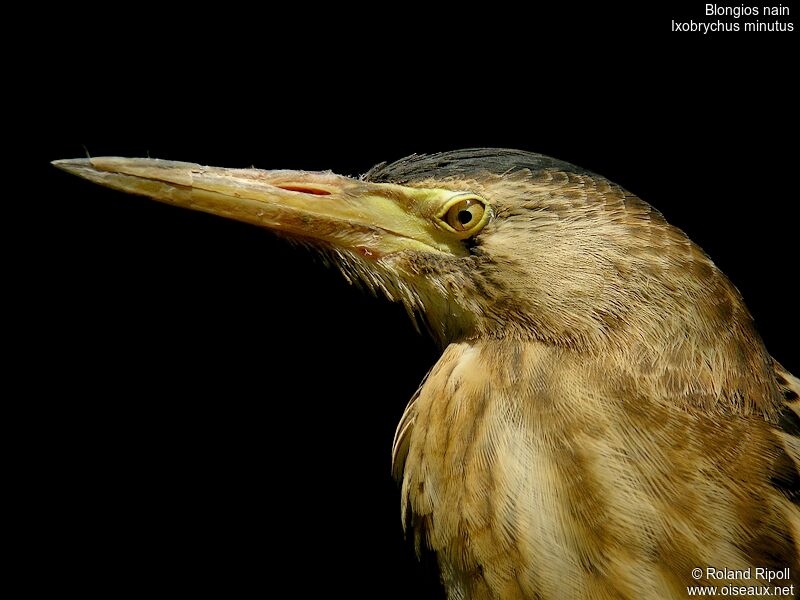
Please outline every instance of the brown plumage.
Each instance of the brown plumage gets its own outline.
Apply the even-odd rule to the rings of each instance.
[[[110,186],[265,226],[322,248],[348,277],[403,303],[442,342],[444,353],[407,406],[393,445],[393,469],[402,486],[402,516],[418,544],[435,550],[450,599],[685,598],[692,585],[793,586],[798,571],[800,423],[798,398],[800,383],[767,353],[738,291],[702,250],[646,203],[608,180],[554,159],[517,151],[483,149],[414,157],[374,168],[358,181],[327,174],[225,170],[180,163],[122,159],[63,161],[61,167]],[[705,577],[706,567],[749,571],[721,581]],[[757,568],[786,569],[791,579],[768,582]]]

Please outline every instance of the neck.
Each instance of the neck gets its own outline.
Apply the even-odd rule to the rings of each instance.
[[[764,464],[730,460],[730,456],[775,455],[770,425],[757,417],[730,419],[677,406],[668,391],[669,368],[664,376],[645,376],[634,366],[623,365],[622,354],[595,355],[540,342],[504,338],[450,344],[406,410],[395,442],[395,470],[403,476],[403,512],[419,544],[424,540],[437,553],[445,585],[466,597],[493,598],[502,590],[506,597],[588,597],[596,594],[598,585],[609,586],[608,597],[648,597],[663,592],[663,580],[649,575],[665,569],[685,578],[687,542],[676,531],[706,538],[708,548],[734,548],[735,536],[718,505],[727,502],[747,512],[774,509],[747,503],[761,498]],[[755,481],[753,489],[733,499],[724,484],[736,476]],[[762,532],[777,549],[781,540],[768,526],[779,518],[771,513]],[[735,552],[724,555],[734,568],[748,565],[747,557]],[[713,459],[721,471],[709,473],[705,454],[696,448],[720,454]],[[628,549],[630,562],[620,567],[613,550]],[[631,565],[643,575],[632,583],[622,575]],[[690,556],[698,564],[710,564],[711,556]],[[572,573],[571,589],[565,591],[563,573]],[[513,570],[523,564],[524,574]],[[609,574],[599,581],[597,572]]]

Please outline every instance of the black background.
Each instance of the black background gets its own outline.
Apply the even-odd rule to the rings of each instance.
[[[20,456],[32,460],[25,472],[27,549],[19,552],[43,565],[33,584],[48,582],[94,595],[168,591],[240,596],[438,597],[435,571],[418,563],[400,528],[399,492],[389,474],[391,438],[406,402],[439,354],[432,342],[415,333],[401,307],[364,295],[306,253],[259,229],[105,190],[48,167],[49,160],[92,155],[148,156],[216,165],[363,172],[375,163],[417,153],[478,146],[515,147],[552,155],[608,176],[654,205],[704,247],[742,292],[773,355],[797,374],[800,364],[793,344],[796,334],[797,119],[790,85],[796,78],[796,34],[700,35],[669,33],[671,19],[701,18],[703,2],[680,7],[643,9],[503,7],[389,8],[386,14],[346,11],[341,7],[278,9],[144,7],[110,13],[52,9],[38,35],[48,58],[21,68],[33,104],[8,117],[27,132],[15,155],[33,172],[13,206],[27,214],[5,225],[13,245],[7,259],[16,304],[7,324],[18,336],[9,370],[23,382]]]

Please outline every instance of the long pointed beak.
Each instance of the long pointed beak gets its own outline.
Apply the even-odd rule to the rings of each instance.
[[[191,163],[149,159],[100,157],[52,161],[54,166],[102,185],[130,193],[147,196],[155,200],[264,227],[297,237],[326,242],[373,259],[401,250],[409,249],[461,254],[464,248],[438,230],[429,217],[418,210],[425,202],[416,201],[435,191],[405,188],[391,184],[375,184],[330,173],[282,170],[232,169],[203,166]]]

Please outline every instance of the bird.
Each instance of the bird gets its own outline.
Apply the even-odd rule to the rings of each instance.
[[[513,149],[473,148],[432,154],[414,154],[350,178],[326,172],[224,168],[156,159],[100,157],[53,161],[54,166],[104,186],[263,227],[320,253],[351,282],[403,305],[416,326],[431,333],[443,352],[406,406],[392,444],[392,471],[400,487],[402,524],[418,551],[433,551],[449,600],[674,599],[697,593],[695,585],[722,595],[780,597],[796,593],[800,536],[800,382],[768,353],[739,291],[700,247],[647,202],[598,174],[544,155]]]

